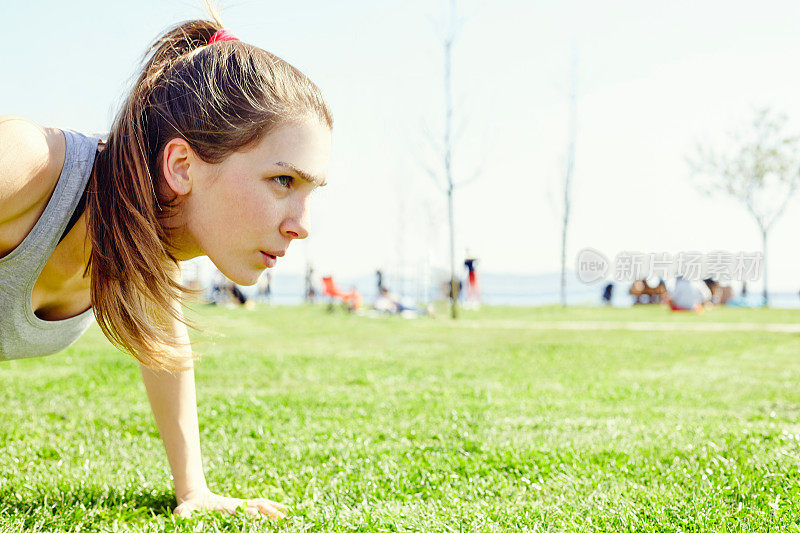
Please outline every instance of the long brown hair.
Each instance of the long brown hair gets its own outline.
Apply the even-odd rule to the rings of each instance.
[[[176,320],[198,329],[178,311],[182,296],[200,292],[184,286],[178,278],[179,262],[169,251],[170,231],[161,222],[176,213],[176,198],[158,198],[156,181],[164,179],[160,169],[164,145],[174,137],[185,139],[197,155],[207,163],[220,163],[231,153],[259,142],[278,125],[312,118],[332,128],[332,115],[318,88],[299,70],[267,51],[241,41],[223,41],[208,45],[209,38],[223,26],[212,10],[212,20],[194,20],[175,25],[155,41],[144,55],[142,72],[112,125],[105,148],[97,156],[88,186],[87,223],[92,252],[86,269],[91,272],[91,301],[100,328],[115,346],[128,352],[146,366],[168,370],[184,369],[188,360],[178,350],[185,345],[172,336],[169,325]]]

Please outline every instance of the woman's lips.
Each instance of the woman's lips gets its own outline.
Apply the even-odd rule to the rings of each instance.
[[[267,268],[270,268],[274,267],[277,261],[277,257],[275,255],[269,254],[263,251],[261,251],[262,258],[264,263]]]

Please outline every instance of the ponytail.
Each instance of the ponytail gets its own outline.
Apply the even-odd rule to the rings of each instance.
[[[332,116],[318,88],[301,72],[271,53],[241,41],[207,42],[222,26],[212,11],[212,21],[196,20],[179,24],[157,39],[145,54],[143,70],[113,124],[105,148],[97,156],[90,179],[87,206],[88,235],[92,249],[87,269],[91,274],[91,300],[100,329],[115,346],[131,354],[144,365],[171,371],[185,368],[187,354],[180,339],[174,339],[171,325],[178,321],[197,330],[181,313],[179,303],[183,295],[196,295],[202,291],[181,284],[179,262],[170,251],[171,233],[163,222],[178,212],[177,197],[161,198],[158,194],[164,145],[174,137],[185,139],[200,158],[209,163],[219,163],[231,153],[259,141],[279,124],[313,117],[331,128]]]

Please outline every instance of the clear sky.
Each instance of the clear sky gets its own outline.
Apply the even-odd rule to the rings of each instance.
[[[591,246],[612,257],[621,251],[663,252],[760,249],[758,229],[743,207],[726,198],[708,198],[697,191],[684,158],[699,141],[722,145],[726,132],[747,122],[754,107],[768,105],[787,114],[800,132],[800,31],[800,4],[792,1],[738,2],[558,2],[499,0],[490,3],[465,0],[458,4],[466,17],[454,55],[454,86],[461,134],[455,157],[456,174],[463,180],[482,167],[480,178],[456,192],[457,249],[460,256],[467,247],[481,259],[481,268],[491,272],[540,273],[558,270],[560,258],[559,182],[566,152],[570,50],[574,42],[578,57],[578,130],[573,209],[568,252],[571,263],[580,248]],[[345,275],[368,274],[380,265],[390,271],[400,263],[413,272],[426,264],[446,266],[446,201],[423,169],[436,163],[425,129],[438,138],[442,129],[442,54],[436,27],[444,18],[446,3],[432,0],[271,2],[241,0],[221,2],[225,24],[243,39],[273,52],[299,67],[320,86],[332,107],[335,119],[333,157],[328,184],[311,203],[312,236],[305,243],[295,243],[278,269],[299,273],[309,258],[319,271]],[[0,57],[0,114],[20,114],[42,124],[91,132],[108,129],[148,43],[174,22],[204,16],[197,1],[75,2],[3,2],[0,7],[6,45]],[[770,289],[800,289],[800,253],[795,241],[800,222],[800,201],[795,201],[770,235]]]

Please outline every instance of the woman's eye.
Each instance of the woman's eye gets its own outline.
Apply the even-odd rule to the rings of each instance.
[[[280,185],[285,188],[290,188],[294,178],[290,176],[282,175],[284,176],[280,176],[273,178]]]

